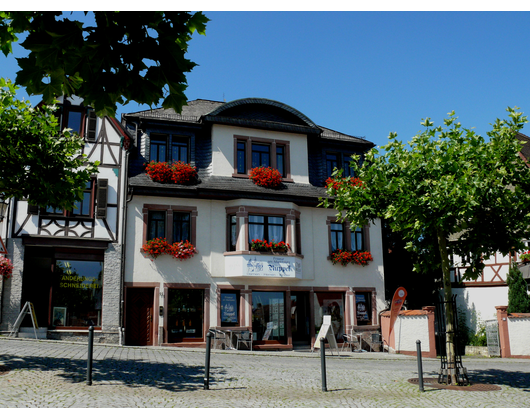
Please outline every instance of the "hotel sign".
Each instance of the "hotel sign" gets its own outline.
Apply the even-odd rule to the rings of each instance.
[[[301,258],[291,256],[275,255],[253,254],[251,255],[229,255],[225,256],[225,273],[226,277],[252,277],[275,278],[283,278],[302,279],[302,269]]]

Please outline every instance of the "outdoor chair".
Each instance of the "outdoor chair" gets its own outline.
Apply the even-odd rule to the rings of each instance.
[[[240,343],[245,343],[250,350],[251,352],[252,350],[252,343],[253,339],[251,331],[246,330],[248,331],[242,331],[237,334],[236,349],[239,349]]]
[[[343,337],[343,341],[341,349],[341,353],[343,351],[345,346],[350,348],[352,352],[354,350],[354,346],[355,344],[359,344],[358,338],[355,336],[348,334],[343,334],[342,337]]]
[[[227,344],[227,334],[223,331],[212,328],[208,330],[214,334],[213,339],[213,349],[214,349],[218,348],[217,346],[220,342],[221,347],[219,347],[221,350],[222,348],[222,344],[224,343],[226,348]]]
[[[380,333],[372,333],[371,336],[371,340],[372,342],[370,347],[370,351],[373,351],[374,345],[379,345],[379,343],[382,347],[382,351],[384,352],[382,337]]]

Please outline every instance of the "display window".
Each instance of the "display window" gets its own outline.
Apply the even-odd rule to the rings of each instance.
[[[204,290],[177,289],[169,288],[168,293],[167,322],[168,342],[173,343],[185,341],[202,341],[203,337],[204,313]]]
[[[239,291],[222,291],[221,294],[220,310],[221,320],[221,326],[224,327],[239,326],[239,295],[240,297]]]
[[[356,308],[356,313],[357,325],[372,325],[372,296],[370,292],[356,292],[355,296]]]
[[[103,281],[103,262],[95,261],[65,260],[56,260],[54,272],[54,282],[52,290],[51,321],[53,327],[78,327],[101,326],[102,289]]]
[[[254,341],[271,341],[286,342],[285,306],[285,292],[263,291],[252,291],[252,328]]]
[[[344,293],[338,292],[318,292],[314,294],[315,322],[315,330],[317,335],[323,322],[323,317],[326,315],[330,315],[334,334],[338,339],[342,339],[342,335],[345,333],[344,328]]]

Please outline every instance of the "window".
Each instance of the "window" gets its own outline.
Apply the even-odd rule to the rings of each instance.
[[[238,290],[222,290],[220,298],[220,306],[221,326],[226,327],[239,325],[239,300],[240,294]]]
[[[234,140],[235,141],[234,152],[234,176],[248,176],[249,171],[253,168],[262,166],[275,168],[281,173],[284,180],[290,181],[290,155],[289,142],[282,140],[275,140],[259,138],[236,136]]]
[[[85,188],[83,192],[83,198],[80,200],[75,202],[73,208],[70,212],[60,208],[54,208],[48,205],[44,210],[44,212],[49,215],[54,215],[68,217],[87,217],[91,218],[94,217],[94,207],[95,203],[94,196],[95,180],[90,180],[85,184]]]
[[[80,105],[72,105],[70,101],[66,100],[60,107],[56,115],[58,117],[61,129],[70,128],[74,132],[90,141],[96,141],[97,129],[97,116],[93,110]]]
[[[194,246],[196,243],[196,222],[197,212],[196,207],[149,204],[144,204],[143,208],[144,234],[144,243],[149,240],[156,238],[164,238],[171,243],[189,240]]]
[[[149,212],[149,216],[148,235],[147,240],[151,240],[157,238],[162,238],[166,237],[166,225],[165,223],[166,215],[164,211],[153,211]]]
[[[251,168],[262,167],[267,167],[271,166],[270,161],[270,148],[268,145],[258,144],[252,144],[252,163]]]
[[[250,206],[226,207],[227,217],[226,229],[227,231],[227,251],[250,251],[252,240],[256,239],[279,242],[283,241],[289,244],[291,250],[288,252],[294,252],[301,255],[301,235],[300,212],[293,209],[265,208]],[[239,235],[243,236],[240,241]]]
[[[285,318],[285,293],[273,291],[252,291],[252,328],[254,341],[267,341],[271,340],[278,341],[286,341]]]
[[[372,325],[372,292],[355,292],[356,309],[356,317],[357,325]]]
[[[168,162],[170,163],[180,161],[185,163],[189,163],[189,139],[186,137],[176,135],[157,133],[150,133],[150,160],[158,162]]]
[[[173,212],[173,242],[190,241],[191,237],[190,236],[190,213]]]
[[[350,165],[351,160],[351,155],[346,153],[335,153],[328,152],[326,155],[326,177],[331,177],[334,169],[343,169],[342,177],[354,177],[354,172]]]
[[[57,327],[78,327],[101,326],[102,293],[103,275],[103,262],[93,261],[65,260],[57,260],[54,269],[55,282],[52,288],[52,295],[51,299],[52,307],[52,326]]]
[[[343,236],[344,231],[343,224],[341,223],[331,223],[331,247],[332,251],[340,250],[344,249],[344,245]]]
[[[328,224],[329,244],[329,250],[330,254],[336,250],[351,251],[369,251],[368,234],[368,227],[366,226],[361,228],[357,227],[352,230],[350,225],[348,222],[338,223],[334,217],[328,217],[327,224]]]
[[[249,215],[249,243],[256,239],[262,240],[266,240],[269,242],[278,242],[285,241],[284,228],[284,217]]]
[[[340,292],[318,292],[314,294],[314,305],[315,309],[314,313],[315,319],[315,326],[316,332],[320,330],[323,322],[323,317],[327,315],[331,316],[331,322],[335,336],[338,338],[342,338],[342,334],[344,334],[344,293]]]
[[[171,343],[186,341],[197,341],[203,338],[204,320],[204,290],[182,289],[169,288],[168,291],[167,325],[168,333],[168,342]]]

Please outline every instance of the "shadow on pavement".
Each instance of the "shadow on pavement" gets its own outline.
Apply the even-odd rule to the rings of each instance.
[[[468,371],[468,375],[470,382],[477,382],[509,386],[509,387],[522,389],[523,391],[530,392],[530,376],[529,372],[517,371],[507,371],[495,369],[486,369],[482,370],[478,370]]]

